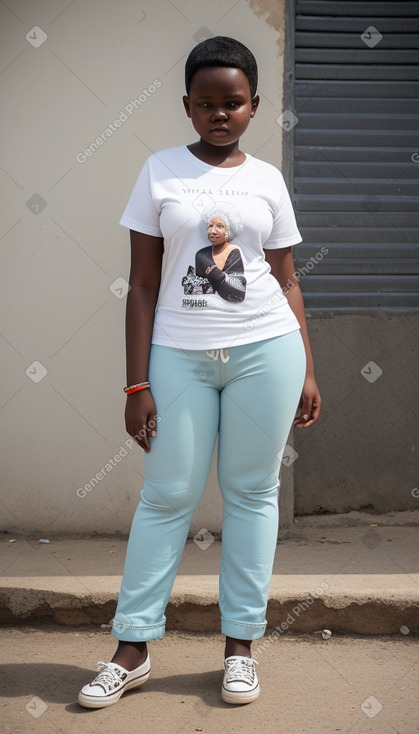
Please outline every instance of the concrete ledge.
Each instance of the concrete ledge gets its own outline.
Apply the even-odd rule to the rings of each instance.
[[[348,527],[336,527],[333,522],[304,519],[292,530],[292,535],[278,544],[267,614],[268,632],[275,629],[281,634],[319,631],[325,627],[338,634],[406,634],[419,632],[419,552],[418,531],[410,512],[403,525],[399,524],[400,518],[388,525],[389,518],[368,518],[368,524],[350,522]],[[49,619],[64,625],[109,624],[115,610],[126,548],[126,540],[111,538],[81,539],[51,539],[48,545],[36,541],[4,535],[0,547],[0,567],[3,571],[0,586],[0,622],[16,624],[41,619]],[[218,575],[222,544],[216,541],[204,550],[192,541],[187,541],[166,614],[168,629],[210,632],[220,632],[220,618],[218,606]]]

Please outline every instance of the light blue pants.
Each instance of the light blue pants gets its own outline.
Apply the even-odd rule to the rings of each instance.
[[[151,452],[145,455],[146,480],[131,528],[121,589],[112,632],[117,639],[127,641],[145,641],[162,637],[165,630],[165,612],[193,515],[203,495],[218,431],[218,480],[223,499],[222,554],[219,582],[219,602],[222,634],[247,640],[263,637],[266,626],[265,616],[278,530],[278,478],[280,463],[301,393],[305,374],[305,353],[300,330],[285,335],[225,350],[191,351],[152,345],[149,378],[160,421],[157,426],[157,436],[151,439]]]

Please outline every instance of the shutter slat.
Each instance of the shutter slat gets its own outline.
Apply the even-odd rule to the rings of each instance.
[[[374,65],[369,65],[349,64],[345,65],[329,64],[295,64],[295,75],[297,79],[334,80],[370,80],[368,81],[382,80],[383,73],[383,69]],[[396,65],[391,65],[387,64],[385,68],[386,79],[393,81],[398,80],[402,81],[407,78],[413,81],[419,80],[419,67],[412,65],[403,67]]]
[[[396,276],[379,274],[375,275],[370,274],[348,275],[337,274],[329,275],[314,274],[301,277],[300,282],[301,286],[305,281],[306,288],[309,280],[310,290],[311,293],[323,293],[333,291],[343,293],[347,292],[362,293],[370,293],[372,288],[378,293],[397,293],[402,292],[415,294],[419,293],[419,276],[413,275],[400,275]]]
[[[351,45],[347,49],[338,47],[329,46],[325,38],[323,47],[323,38],[317,38],[319,47],[313,45],[308,48],[296,48],[295,53],[295,62],[309,64],[313,63],[322,64],[401,64],[416,64],[418,60],[419,36],[411,35],[410,48],[403,47],[399,36],[394,37],[394,47],[384,48],[382,41],[378,47],[373,49],[367,47],[359,37],[360,44],[358,48],[352,39]]]
[[[416,167],[419,163],[412,160],[412,148],[398,147],[370,147],[366,148],[346,146],[324,146],[300,145],[295,147],[296,172],[301,175],[305,172],[310,172],[314,166],[325,165],[325,171],[320,170],[318,175],[334,175],[326,172],[335,169],[335,162],[342,164],[350,175],[357,175],[358,171],[362,172],[369,163],[378,165],[382,164],[389,175],[393,176],[397,165],[403,167],[405,177],[417,177],[418,173]],[[304,164],[305,168],[298,168]]]
[[[298,27],[299,31],[295,34],[298,38],[298,45],[302,45],[299,39],[299,33],[304,31],[313,35],[317,33],[332,33],[334,32],[341,33],[343,21],[342,17],[324,16],[298,15]],[[389,34],[401,34],[405,35],[419,33],[419,18],[409,17],[380,17],[378,29],[383,36]],[[346,16],[344,20],[344,28],[346,34],[362,34],[366,28],[377,23],[377,16],[352,17]]]
[[[310,286],[311,279],[301,280],[301,287],[304,294],[305,303],[309,306],[310,311],[323,312],[330,315],[334,312],[349,313],[356,311],[362,311],[369,312],[382,309],[389,310],[402,313],[410,311],[417,311],[418,307],[418,294],[409,292],[405,293],[400,292],[394,293],[375,292],[372,284],[370,293],[348,292],[335,292],[331,291],[324,293],[308,293],[307,290]]]
[[[375,212],[359,211],[355,213],[343,211],[331,211],[326,217],[323,212],[309,211],[301,211],[298,217],[298,222],[301,227],[306,226],[320,226],[326,230],[333,226],[337,229],[342,227],[352,228],[356,227],[365,228],[375,228],[375,233],[376,241],[379,242],[384,233],[380,230],[386,230],[387,227],[394,228],[400,228],[405,236],[405,241],[414,242],[418,241],[419,213],[419,207],[416,211],[410,212],[391,212],[391,221],[385,221],[385,226],[383,226],[383,213],[379,212]]]
[[[315,265],[313,269],[315,268],[316,277],[323,275],[381,275],[385,274],[393,276],[396,275],[419,275],[419,263],[401,259],[397,260],[366,259],[331,259],[327,258]],[[307,277],[308,269],[307,265],[311,260],[299,259],[295,258],[295,265],[297,274],[301,273],[301,277]]]
[[[419,2],[297,0],[295,31],[295,114],[298,120],[292,131],[295,159],[293,196],[298,224],[304,241],[293,249],[295,262],[307,308],[344,311],[387,308],[399,310],[419,308]],[[372,26],[372,35],[364,33]]]
[[[332,260],[343,263],[347,260],[373,260],[386,263],[390,261],[395,262],[401,261],[404,263],[409,263],[409,267],[417,267],[417,251],[415,247],[408,243],[396,243],[392,241],[388,243],[382,243],[378,246],[374,243],[362,242],[364,243],[335,243],[322,246],[324,250],[306,240],[304,242],[297,245],[294,250],[294,255],[295,261],[307,261],[314,256],[314,258],[318,264],[324,260],[328,262]],[[397,256],[398,260],[393,259]]]
[[[372,195],[348,195],[330,194],[326,196],[322,195],[308,195],[296,194],[294,198],[298,211],[332,212],[336,211],[341,212],[358,212],[363,209],[367,212],[373,211],[381,211],[390,217],[393,212],[412,212],[418,209],[418,197],[412,196],[402,196]]]
[[[361,179],[336,177],[332,178],[303,178],[295,177],[295,192],[299,195],[320,195],[329,197],[334,195],[343,196],[357,194],[355,195],[386,197],[411,197],[415,206],[419,201],[419,181],[396,178],[396,180]]]
[[[405,131],[416,131],[419,142],[419,108],[417,114],[396,114],[394,110],[391,115],[373,114],[369,111],[349,113],[334,112],[332,115],[322,111],[309,113],[305,111],[304,106],[302,106],[298,119],[298,124],[300,128],[318,129],[325,130],[338,128],[341,131],[349,129],[354,131],[367,130],[377,130],[381,132],[391,130],[402,133]]]
[[[343,131],[336,129],[319,130],[311,129],[302,129],[299,125],[295,129],[295,139],[296,145],[307,145],[324,146],[326,143],[331,144],[335,143],[338,145],[345,141],[349,146],[361,146],[368,147],[382,143],[387,142],[390,147],[397,147],[397,143],[410,146],[412,153],[419,151],[418,133],[407,133],[403,130],[397,131],[386,131],[374,130],[376,131],[360,130]]]
[[[296,80],[295,85],[295,93],[296,99],[304,97],[317,98],[319,95],[323,97],[336,98],[342,97],[351,98],[359,97],[365,99],[378,98],[382,99],[389,98],[393,100],[400,98],[414,98],[416,101],[419,96],[419,84],[414,81],[388,81],[384,79],[378,80],[373,84],[369,81],[346,81],[344,85],[341,82],[333,80],[313,80]],[[386,71],[383,69],[383,76]]]
[[[403,245],[414,247],[417,256],[417,224],[403,228],[395,226],[382,227],[383,217],[379,218],[378,224],[364,225],[358,221],[357,226],[346,225],[340,221],[338,226],[335,213],[326,217],[322,214],[320,218],[321,224],[316,224],[312,215],[307,218],[306,213],[301,213],[298,218],[299,229],[304,243],[311,243],[312,254],[318,250],[324,245],[328,248],[332,246],[356,246],[359,242],[368,243],[378,248],[391,244],[398,246]],[[371,214],[367,219],[372,220]],[[353,215],[349,221],[353,222]]]
[[[300,97],[300,108],[305,114],[310,113],[335,113],[337,108],[342,115],[344,113],[355,114],[359,111],[361,107],[365,107],[365,99],[353,97],[346,98],[342,97],[334,97],[330,98],[322,96],[319,94],[312,98],[308,97]],[[391,98],[386,99],[370,98],[368,101],[368,114],[373,115],[392,115],[395,111],[395,101]],[[399,115],[411,113],[412,107],[412,100],[399,98],[397,101],[397,111]]]
[[[417,183],[417,172],[414,167],[416,164],[412,163],[409,150],[409,157],[397,163],[390,163],[379,161],[352,162],[339,160],[331,161],[326,160],[318,161],[309,161],[302,155],[300,160],[295,163],[295,184],[305,179],[313,179],[320,185],[323,179],[333,179],[336,184],[339,179],[374,181],[384,180],[388,182],[399,180]],[[362,159],[362,154],[358,157]]]
[[[381,0],[374,2],[367,2],[348,0],[337,0],[336,2],[332,0],[297,0],[296,7],[297,16],[301,15],[334,16],[344,19],[348,17],[354,16],[358,17],[367,16],[377,19],[382,16],[390,18],[393,17],[419,18],[419,4],[416,2],[381,2]]]

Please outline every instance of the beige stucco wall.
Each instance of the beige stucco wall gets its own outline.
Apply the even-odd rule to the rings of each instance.
[[[0,257],[2,316],[0,425],[3,460],[0,513],[2,530],[51,536],[61,533],[127,533],[142,485],[143,459],[140,448],[127,449],[123,419],[125,374],[124,359],[124,286],[129,264],[128,232],[117,223],[143,161],[153,151],[197,139],[182,106],[184,59],[191,48],[207,34],[236,36],[253,50],[259,62],[261,106],[242,144],[247,151],[279,166],[281,162],[281,130],[276,120],[281,111],[283,64],[283,2],[177,0],[107,1],[55,0],[16,1],[0,5],[1,48],[0,79],[2,144],[0,179],[3,210],[0,233]],[[206,496],[195,516],[192,531],[205,527],[216,532],[220,528],[221,506],[213,467]],[[76,495],[112,458],[114,465],[83,498]],[[90,156],[83,152],[113,123],[114,130]]]

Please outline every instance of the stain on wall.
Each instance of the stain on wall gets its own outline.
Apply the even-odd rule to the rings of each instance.
[[[249,6],[254,13],[259,17],[263,17],[266,23],[272,27],[277,32],[278,36],[277,42],[278,48],[278,55],[282,56],[284,54],[285,36],[285,0],[247,0]]]

